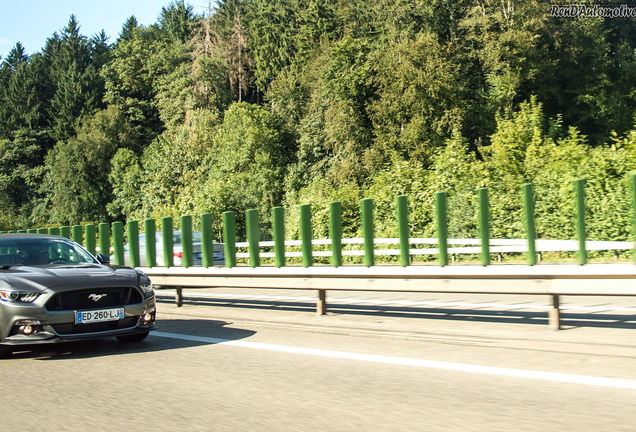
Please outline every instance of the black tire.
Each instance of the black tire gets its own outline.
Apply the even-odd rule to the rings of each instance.
[[[13,351],[12,347],[4,345],[0,345],[0,359],[5,358],[10,355]]]
[[[147,332],[133,334],[129,335],[117,336],[118,341],[122,343],[135,343],[143,341],[148,336],[149,332],[150,331],[145,331]]]

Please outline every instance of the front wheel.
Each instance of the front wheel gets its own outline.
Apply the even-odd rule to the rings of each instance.
[[[150,331],[145,331],[147,332],[133,334],[129,335],[117,336],[118,341],[122,343],[134,343],[143,341],[148,336],[149,332]]]
[[[8,356],[12,353],[13,350],[12,347],[4,345],[0,345],[0,359],[4,358]]]

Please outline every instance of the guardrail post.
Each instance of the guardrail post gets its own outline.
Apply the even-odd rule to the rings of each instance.
[[[521,186],[522,189],[524,217],[526,233],[528,243],[527,262],[531,266],[536,264],[536,237],[535,216],[533,183],[526,183]]]
[[[560,300],[559,295],[552,295],[552,307],[549,311],[549,326],[551,330],[555,331],[560,329]]]
[[[55,227],[50,227],[48,230],[48,234],[51,235],[59,236],[60,235],[59,228]],[[12,232],[17,233],[17,231],[13,230],[15,231],[9,231]]]
[[[174,267],[173,242],[173,221],[172,217],[162,217],[162,232],[163,244],[164,266],[167,267]]]
[[[145,219],[144,223],[145,227],[146,256],[146,267],[156,267],[156,223],[155,219]]]
[[[410,265],[410,243],[409,241],[410,233],[408,221],[408,203],[406,195],[401,195],[396,198],[397,208],[398,229],[400,245],[400,263],[402,266],[406,266]]]
[[[300,205],[300,229],[301,239],[302,261],[302,267],[308,267],[313,265],[312,247],[312,237],[311,214],[311,204]]]
[[[123,251],[124,243],[124,237],[123,222],[114,222],[112,225],[113,242],[114,250],[114,261],[115,265],[124,265],[124,249]]]
[[[38,228],[37,230],[37,234],[48,234],[48,230],[45,228]]]
[[[339,201],[330,202],[330,232],[332,256],[331,257],[331,265],[334,267],[338,267],[342,266],[342,207]]]
[[[368,267],[374,266],[374,232],[373,209],[373,201],[369,198],[360,200],[362,226],[364,245],[364,265]]]
[[[203,213],[200,218],[201,223],[202,241],[202,266],[207,268],[214,265],[214,242],[212,228],[212,214],[208,213]]]
[[[104,254],[107,258],[110,256],[110,223],[101,223],[98,225],[99,235],[100,253]]]
[[[631,197],[630,201],[631,207],[631,228],[632,240],[635,244],[634,248],[632,252],[632,258],[635,264],[636,262],[636,173],[629,174],[629,190]]]
[[[224,248],[225,258],[225,266],[229,268],[236,267],[236,216],[234,211],[228,211],[223,213]]]
[[[96,228],[94,224],[87,224],[84,229],[85,229],[85,236],[86,240],[85,242],[85,246],[88,252],[95,256],[96,252]]]
[[[27,233],[27,230],[25,229],[20,229],[22,230],[17,230],[17,233]]]
[[[63,237],[70,239],[71,237],[71,233],[70,226],[62,226],[60,229],[60,235]],[[24,232],[26,232],[25,230]]]
[[[444,266],[448,265],[448,240],[447,217],[447,196],[445,192],[436,192],[436,199],[437,227],[439,253],[439,265]]]
[[[33,234],[37,233],[37,230],[35,229],[29,229],[28,228],[27,233],[33,233]]]
[[[127,223],[128,232],[129,252],[130,267],[140,267],[139,242],[139,226],[138,221],[132,220]]]
[[[246,228],[249,252],[249,265],[252,267],[260,267],[260,227],[259,223],[258,210],[254,209],[246,210]]]
[[[285,238],[284,219],[284,210],[281,206],[272,208],[272,233],[274,242],[275,264],[276,267],[281,267],[285,266],[285,247],[284,242]]]
[[[326,290],[324,289],[320,289],[318,290],[317,307],[317,315],[320,316],[325,315],[327,311],[326,294]]]
[[[81,245],[83,245],[83,229],[81,225],[74,225],[72,228],[72,240],[77,243]]]
[[[579,244],[578,261],[580,265],[585,265],[587,260],[586,247],[586,235],[585,212],[585,179],[577,179],[575,182],[576,210],[576,214],[577,236]]]
[[[483,266],[488,266],[490,263],[490,251],[489,242],[490,238],[489,215],[489,205],[488,188],[479,188],[477,192],[479,199],[479,230],[481,241],[481,262]]]
[[[181,216],[181,232],[182,254],[182,267],[193,267],[193,255],[192,232],[192,220],[191,216],[187,215],[185,216]]]

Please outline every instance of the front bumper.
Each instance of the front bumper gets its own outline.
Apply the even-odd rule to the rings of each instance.
[[[51,312],[36,304],[13,304],[3,311],[0,326],[2,332],[0,344],[12,346],[55,343],[69,341],[86,340],[143,333],[154,329],[156,313],[155,296],[146,299],[140,304],[124,306],[124,318],[117,321],[89,324],[75,324],[75,311],[67,311]],[[40,322],[34,326],[34,333],[27,335],[19,331],[20,322],[27,321]],[[141,319],[143,314],[150,314],[153,318],[147,322]]]

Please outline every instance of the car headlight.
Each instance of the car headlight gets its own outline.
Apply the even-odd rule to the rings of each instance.
[[[148,281],[145,283],[140,284],[140,287],[145,294],[153,293],[154,291],[152,282]]]
[[[144,297],[148,298],[154,296],[154,289],[153,285],[151,281],[146,274],[141,271],[142,270],[135,269],[138,276],[138,282],[139,288],[144,292]]]
[[[21,302],[30,303],[35,301],[39,297],[41,293],[34,292],[22,293],[15,290],[6,290],[2,289],[4,290],[0,290],[0,300],[6,302]]]
[[[9,290],[3,289],[4,290],[0,290],[0,300],[3,301],[7,302],[12,301],[17,301],[19,294],[17,291],[13,290]]]

